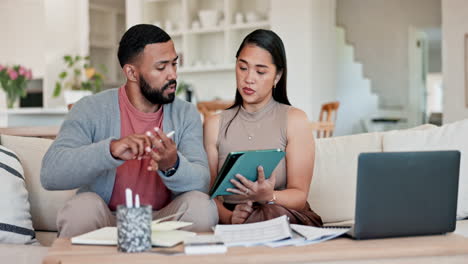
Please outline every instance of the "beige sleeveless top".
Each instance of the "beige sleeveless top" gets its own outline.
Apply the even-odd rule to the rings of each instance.
[[[227,156],[230,152],[237,151],[267,149],[282,149],[284,152],[287,144],[287,117],[288,111],[291,106],[279,103],[272,98],[261,110],[253,113],[248,112],[241,106],[221,112],[217,144],[218,154],[218,171],[220,170]],[[276,173],[276,179],[275,190],[285,189],[287,181],[285,158],[278,165],[274,172]],[[224,201],[228,203],[238,203],[243,201],[243,197],[236,195],[224,196]],[[232,121],[228,127],[229,122],[232,118]],[[225,133],[228,126],[227,135]]]

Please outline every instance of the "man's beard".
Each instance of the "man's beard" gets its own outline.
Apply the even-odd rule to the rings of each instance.
[[[153,104],[166,104],[171,103],[174,101],[175,97],[175,92],[171,93],[166,96],[163,94],[165,90],[169,88],[169,86],[173,85],[177,86],[177,81],[175,80],[171,80],[166,83],[161,89],[154,89],[148,84],[144,78],[140,74],[140,90],[143,95],[147,100]]]

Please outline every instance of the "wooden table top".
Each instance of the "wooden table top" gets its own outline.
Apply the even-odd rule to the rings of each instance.
[[[231,247],[226,254],[196,255],[187,255],[169,256],[156,253],[161,250],[183,252],[183,245],[169,249],[153,248],[151,252],[139,253],[123,253],[117,252],[116,246],[94,246],[72,245],[69,239],[60,238],[55,241],[44,260],[43,264],[70,263],[109,263],[113,264],[124,263],[169,263],[173,264],[182,263],[186,264],[195,263],[210,264],[229,263],[310,263],[328,261],[355,263],[365,262],[370,263],[428,263],[429,259],[431,263],[468,263],[468,238],[453,233],[445,235],[363,240],[354,240],[347,238],[340,238],[321,243],[304,246],[295,246],[272,248],[262,246],[252,247]]]

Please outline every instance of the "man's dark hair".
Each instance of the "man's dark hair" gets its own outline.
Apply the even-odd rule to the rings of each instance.
[[[150,44],[159,43],[163,43],[171,40],[170,36],[166,32],[160,28],[156,26],[148,24],[140,24],[134,26],[127,30],[120,40],[118,53],[118,57],[121,67],[135,59],[144,49],[146,45]]]

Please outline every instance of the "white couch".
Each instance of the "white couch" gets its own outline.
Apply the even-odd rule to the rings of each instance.
[[[468,140],[464,139],[468,133],[468,120],[463,120],[440,128],[428,125],[410,130],[363,134],[323,139],[316,140],[316,160],[313,179],[308,200],[312,207],[322,218],[325,224],[336,224],[340,222],[353,222],[354,210],[357,167],[357,158],[359,153],[366,152],[443,149],[459,149],[462,153],[458,214],[460,218],[468,215]],[[52,141],[47,139],[21,137],[2,135],[0,139],[2,145],[14,151],[18,156],[23,166],[27,190],[29,194],[30,210],[33,224],[38,242],[34,245],[22,245],[0,244],[0,259],[5,263],[40,263],[43,256],[47,255],[47,247],[51,245],[56,236],[56,219],[57,211],[64,205],[65,201],[74,195],[75,191],[47,191],[40,185],[40,170],[42,158]],[[459,220],[456,232],[468,236],[468,220]]]

